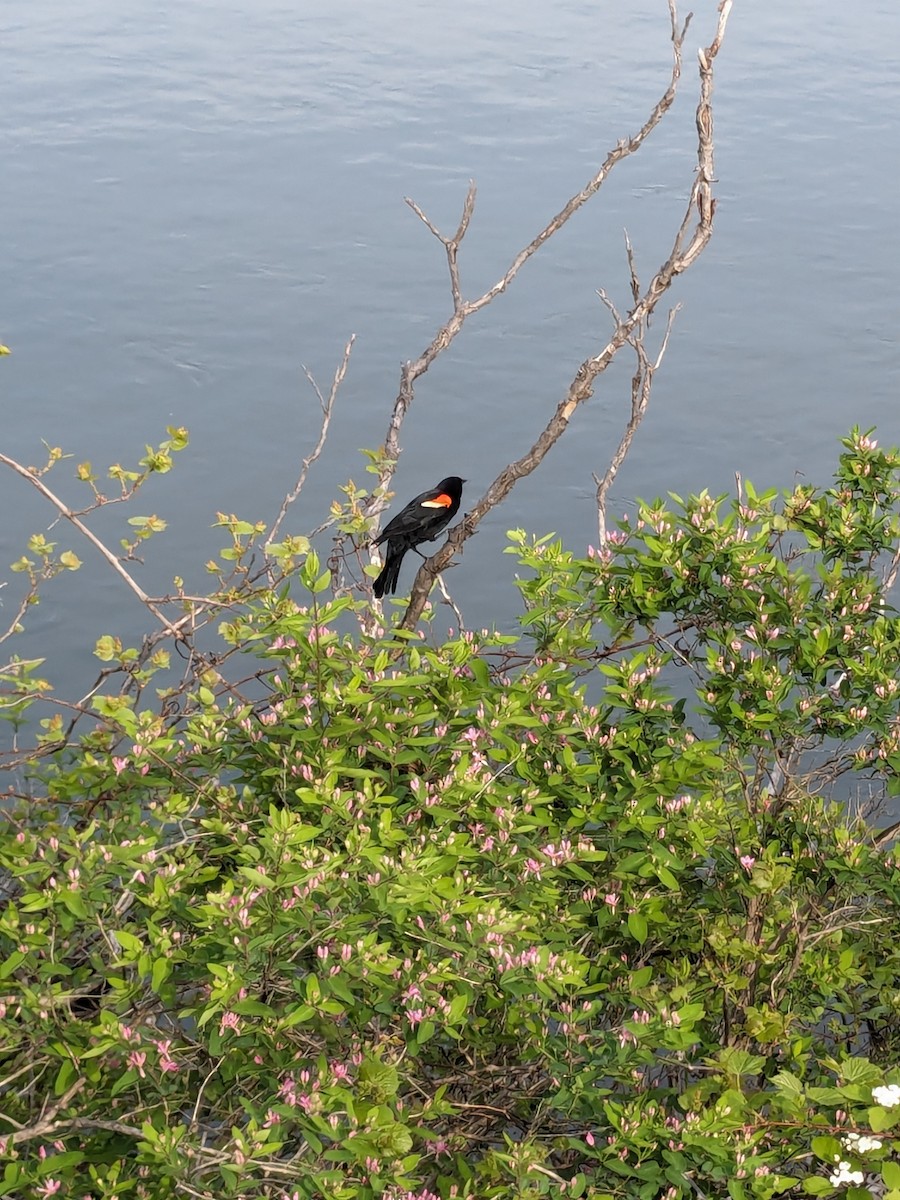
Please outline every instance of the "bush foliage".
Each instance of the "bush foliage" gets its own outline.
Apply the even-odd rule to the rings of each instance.
[[[221,625],[223,643],[254,662],[256,695],[205,669],[178,705],[137,703],[131,691],[97,698],[97,727],[34,763],[30,798],[8,807],[0,833],[0,1195],[118,1197],[432,1197],[761,1198],[798,1194],[900,1197],[899,869],[887,844],[856,813],[856,797],[896,795],[900,747],[897,672],[900,626],[883,584],[898,542],[900,458],[854,430],[831,488],[644,504],[602,547],[579,559],[554,541],[511,534],[525,609],[520,636],[464,632],[441,643],[349,628],[352,614],[371,619],[369,600],[334,595],[311,549],[287,589],[259,590]],[[105,639],[97,652],[125,667],[137,656]]]

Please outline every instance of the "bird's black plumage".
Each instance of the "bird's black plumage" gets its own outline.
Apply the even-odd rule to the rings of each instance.
[[[400,567],[406,553],[423,542],[433,540],[449,523],[459,510],[464,479],[456,476],[443,478],[437,486],[418,495],[395,516],[375,540],[374,544],[387,543],[384,567],[372,586],[375,596],[380,599],[386,592],[392,594],[396,591]]]

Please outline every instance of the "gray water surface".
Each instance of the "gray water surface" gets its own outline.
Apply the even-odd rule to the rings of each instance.
[[[193,444],[130,512],[166,517],[170,530],[150,546],[141,580],[148,591],[166,590],[174,574],[202,587],[204,562],[225,540],[209,528],[217,510],[270,521],[318,433],[318,407],[300,369],[305,362],[325,386],[350,333],[358,338],[325,453],[291,519],[298,533],[318,525],[340,481],[366,478],[358,448],[381,443],[402,360],[417,356],[450,310],[443,251],[402,202],[411,195],[443,229],[454,228],[470,177],[479,187],[477,210],[461,256],[464,292],[475,296],[499,278],[518,249],[589,179],[615,141],[637,130],[666,84],[671,56],[665,2],[462,0],[451,8],[409,0],[376,3],[194,0],[156,4],[6,0],[0,22],[0,210],[3,214],[0,337],[15,353],[0,363],[6,415],[0,449],[29,463],[41,459],[41,438],[102,469],[118,460],[130,466],[170,423],[189,427]],[[671,294],[684,304],[645,424],[613,494],[611,510],[628,509],[636,495],[730,488],[735,470],[762,486],[827,479],[848,426],[877,424],[883,441],[900,441],[898,413],[900,9],[885,0],[857,6],[821,0],[779,5],[736,0],[715,80],[718,216],[710,249]],[[400,502],[449,473],[466,475],[471,498],[534,440],[582,358],[603,345],[610,326],[595,290],[629,303],[621,231],[628,226],[645,277],[665,259],[693,177],[697,46],[712,37],[716,5],[700,0],[689,39],[679,102],[640,154],[619,166],[602,193],[527,265],[513,288],[477,317],[418,385],[396,482]],[[487,520],[448,580],[471,625],[513,625],[518,609],[511,558],[501,555],[508,527],[559,533],[579,552],[596,537],[592,473],[602,471],[627,414],[630,362],[611,372],[542,468]],[[90,568],[53,585],[15,650],[50,655],[61,694],[77,694],[96,672],[89,648],[102,632],[134,638],[146,627],[142,608],[70,530],[54,531]],[[46,529],[53,516],[19,479],[0,475],[0,565],[19,556],[28,533]],[[69,463],[47,480],[72,502],[80,496]],[[96,528],[115,543],[127,512],[105,511]],[[16,581],[0,597],[9,613]]]

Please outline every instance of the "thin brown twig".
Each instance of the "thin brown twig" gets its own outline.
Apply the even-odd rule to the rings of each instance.
[[[458,248],[466,233],[473,213],[476,195],[475,181],[470,180],[469,186],[460,221],[455,234],[449,238],[440,233],[421,209],[413,200],[407,197],[405,201],[437,239],[444,245],[447,256],[451,285],[451,291],[455,311],[463,305],[458,264]]]
[[[345,347],[341,361],[335,371],[328,397],[324,397],[315,379],[308,368],[304,365],[303,370],[319,401],[323,416],[317,443],[313,449],[302,461],[302,469],[295,485],[284,497],[279,513],[273,525],[265,544],[265,551],[268,556],[269,548],[275,540],[290,507],[299,497],[305,484],[310,467],[317,461],[323,450],[328,434],[336,397],[346,375],[353,346],[356,338],[355,333],[349,339]]]
[[[8,624],[6,629],[0,634],[0,645],[4,642],[21,631],[21,625],[26,613],[36,597],[38,589],[33,580],[30,588],[20,600],[16,612]],[[6,586],[5,582],[2,586]]]
[[[444,602],[450,606],[457,620],[458,626],[458,630],[461,634],[465,628],[465,624],[463,616],[459,608],[448,591],[441,575],[438,575],[436,581]]]
[[[636,371],[632,381],[632,412],[615,452],[603,477],[593,476],[597,486],[596,499],[598,515],[598,533],[600,549],[605,548],[607,541],[606,516],[606,505],[609,491],[624,461],[649,405],[654,376],[661,364],[666,351],[675,317],[682,305],[678,304],[669,311],[666,328],[661,346],[655,361],[651,364],[647,357],[643,342],[644,331],[636,338],[630,339],[638,360]]]

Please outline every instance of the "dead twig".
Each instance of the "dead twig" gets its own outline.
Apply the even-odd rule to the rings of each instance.
[[[602,550],[607,545],[606,504],[609,491],[628,452],[638,428],[648,408],[654,376],[661,364],[666,351],[675,317],[682,305],[678,304],[669,311],[666,328],[662,344],[654,363],[649,362],[644,346],[645,328],[641,329],[638,335],[629,339],[637,358],[637,368],[632,380],[632,398],[631,415],[615,452],[603,477],[593,476],[597,486],[596,499],[598,514],[598,529],[599,545]],[[632,281],[636,279],[632,262]],[[601,292],[601,297],[606,303],[606,297]],[[629,245],[629,262],[631,257]]]
[[[486,515],[506,497],[518,481],[534,471],[563,434],[576,410],[593,395],[594,384],[626,343],[632,345],[674,280],[694,263],[711,239],[716,204],[712,192],[714,177],[713,123],[711,103],[714,61],[723,39],[733,0],[721,0],[716,35],[711,45],[699,51],[700,95],[696,113],[698,137],[697,168],[685,214],[674,239],[672,250],[626,317],[613,315],[617,322],[612,337],[600,353],[584,360],[548,423],[530,449],[501,472],[466,517],[449,531],[446,543],[420,567],[412,588],[409,604],[399,627],[408,631],[414,630],[425,608],[434,580],[449,564]],[[681,43],[676,31],[674,3],[670,3],[676,59],[672,88],[680,72]],[[632,263],[632,287],[637,279]]]
[[[328,397],[324,397],[315,379],[308,368],[304,365],[303,370],[319,401],[322,412],[322,419],[318,440],[314,448],[302,461],[301,472],[294,486],[285,496],[278,515],[272,527],[265,545],[265,551],[268,557],[270,547],[275,540],[290,507],[299,497],[305,484],[310,467],[318,460],[324,447],[328,434],[336,397],[345,377],[356,335],[350,337],[345,347],[342,358],[335,372]]]
[[[442,234],[415,202],[407,197],[406,203],[445,248],[450,277],[453,312],[435,334],[428,346],[416,359],[406,362],[401,369],[400,386],[390,417],[384,443],[385,464],[380,475],[380,487],[366,509],[373,516],[383,509],[383,493],[388,487],[400,454],[399,434],[406,414],[414,398],[414,384],[459,334],[468,318],[482,309],[508,288],[525,264],[602,186],[615,166],[638,150],[660,122],[674,101],[682,67],[682,46],[692,17],[679,29],[675,0],[669,0],[673,61],[668,85],[639,130],[630,137],[620,140],[593,176],[515,257],[501,278],[477,299],[463,300],[458,265],[459,247],[468,229],[474,209],[476,194],[475,182],[470,183],[458,227],[451,237]]]

